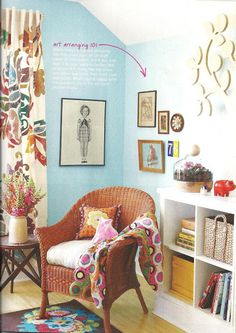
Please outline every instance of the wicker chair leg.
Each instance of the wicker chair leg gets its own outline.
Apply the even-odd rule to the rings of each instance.
[[[46,308],[49,303],[48,296],[48,292],[46,291],[42,291],[42,297],[40,310],[39,319],[47,319],[48,317],[48,315],[46,313]]]
[[[107,333],[112,333],[110,322],[110,308],[108,307],[103,307],[104,319],[103,318],[104,326],[104,332]]]
[[[135,289],[140,302],[144,313],[146,314],[148,313],[148,309],[145,303],[143,296],[139,287]]]

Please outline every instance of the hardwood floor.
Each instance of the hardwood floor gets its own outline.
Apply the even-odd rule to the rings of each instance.
[[[111,323],[124,333],[183,333],[183,331],[177,328],[153,314],[152,311],[154,304],[154,299],[155,293],[142,277],[140,278],[141,289],[145,299],[149,312],[147,315],[143,314],[141,306],[136,295],[135,291],[131,290],[122,295],[113,305],[111,311]],[[13,312],[19,310],[36,307],[40,306],[41,296],[41,292],[40,288],[30,281],[21,281],[15,282],[14,289],[14,293],[10,295],[10,290],[8,285],[1,293],[1,313]],[[49,298],[50,304],[62,303],[73,298],[66,296],[56,293],[50,293]],[[102,309],[96,309],[92,303],[81,301],[80,302],[92,311],[96,313],[102,318]]]

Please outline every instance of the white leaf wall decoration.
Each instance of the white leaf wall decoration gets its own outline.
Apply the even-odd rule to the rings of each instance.
[[[196,53],[189,63],[189,67],[191,68],[192,76],[192,84],[195,85],[198,90],[198,115],[201,115],[204,111],[210,115],[212,114],[212,104],[209,96],[213,94],[218,94],[226,97],[230,95],[230,90],[232,79],[232,70],[235,70],[236,62],[236,51],[235,42],[229,39],[225,33],[229,25],[228,17],[224,14],[220,14],[216,19],[214,23],[210,22],[205,23],[204,27],[208,37],[207,41],[204,47],[198,46]]]

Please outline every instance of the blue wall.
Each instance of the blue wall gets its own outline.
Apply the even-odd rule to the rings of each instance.
[[[179,38],[173,37],[150,42],[132,45],[127,48],[130,53],[134,54],[147,69],[147,77],[145,78],[136,75],[135,69],[131,66],[127,66],[126,77],[126,97],[125,128],[124,133],[126,141],[130,145],[125,145],[124,154],[124,182],[126,185],[139,187],[145,190],[155,198],[157,197],[156,190],[157,187],[170,186],[172,181],[172,175],[173,165],[177,160],[177,158],[171,157],[167,157],[167,144],[168,140],[180,140],[183,136],[184,131],[177,134],[170,130],[170,134],[158,134],[157,128],[137,128],[137,106],[138,92],[143,91],[157,90],[157,110],[169,110],[171,115],[177,112],[183,114],[184,110],[188,107],[188,102],[185,93],[185,83],[183,79],[183,72],[185,57],[183,57],[187,44],[184,38]],[[157,173],[140,171],[138,167],[138,139],[159,140],[164,141],[165,147],[165,173],[161,174]]]
[[[66,86],[60,89],[53,87],[53,43],[60,41],[91,43],[90,42],[113,44],[123,48],[124,46],[107,28],[79,4],[61,0],[3,0],[2,7],[12,7],[38,10],[43,13],[44,17],[42,28],[45,73],[46,77],[46,110],[47,132],[48,180],[48,193],[49,225],[54,223],[65,214],[68,209],[80,196],[93,189],[113,185],[123,185],[123,143],[124,139],[123,130],[124,106],[125,54],[115,49],[111,49],[109,55],[104,61],[113,64],[113,73],[116,79],[106,85],[92,84],[87,86],[79,83],[75,90]],[[61,98],[74,98],[85,99],[106,100],[105,162],[105,166],[59,166],[60,134]],[[74,67],[75,73],[80,69]]]
[[[224,33],[226,37],[236,41],[236,4],[219,2],[218,6],[206,5],[206,11],[200,11],[196,12],[191,29],[181,32],[177,31],[175,36],[163,38],[150,42],[131,45],[127,46],[127,51],[134,55],[147,70],[147,78],[138,76],[133,66],[126,66],[126,81],[124,135],[125,139],[124,154],[124,184],[141,188],[157,198],[156,187],[163,187],[174,186],[173,175],[173,168],[176,161],[186,156],[193,144],[198,144],[201,149],[201,162],[213,172],[213,180],[222,179],[231,179],[236,180],[236,155],[231,143],[235,142],[236,138],[235,126],[236,116],[235,112],[236,102],[236,73],[234,64],[230,63],[231,79],[231,92],[229,96],[223,95],[217,88],[212,98],[213,111],[211,116],[204,112],[199,117],[196,107],[199,97],[196,93],[196,86],[192,86],[191,71],[188,65],[189,59],[193,58],[198,47],[207,45],[206,41],[209,37],[203,27],[205,22],[215,22],[216,17],[222,13],[229,16],[229,25]],[[137,128],[137,100],[139,91],[157,90],[157,110],[169,110],[171,117],[175,112],[183,115],[185,123],[183,130],[177,134],[170,129],[169,134],[158,134],[157,128]],[[161,174],[150,172],[138,171],[138,139],[163,140],[165,145],[165,173]],[[167,157],[167,149],[168,141],[179,140],[180,158]]]

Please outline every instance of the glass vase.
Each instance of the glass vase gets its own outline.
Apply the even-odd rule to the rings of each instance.
[[[186,155],[186,157],[176,162],[174,166],[174,172],[173,176],[176,186],[183,191],[190,192],[200,192],[201,188],[204,188],[207,192],[211,191],[213,183],[212,179],[213,175],[211,171],[202,163],[201,159],[197,156]]]

